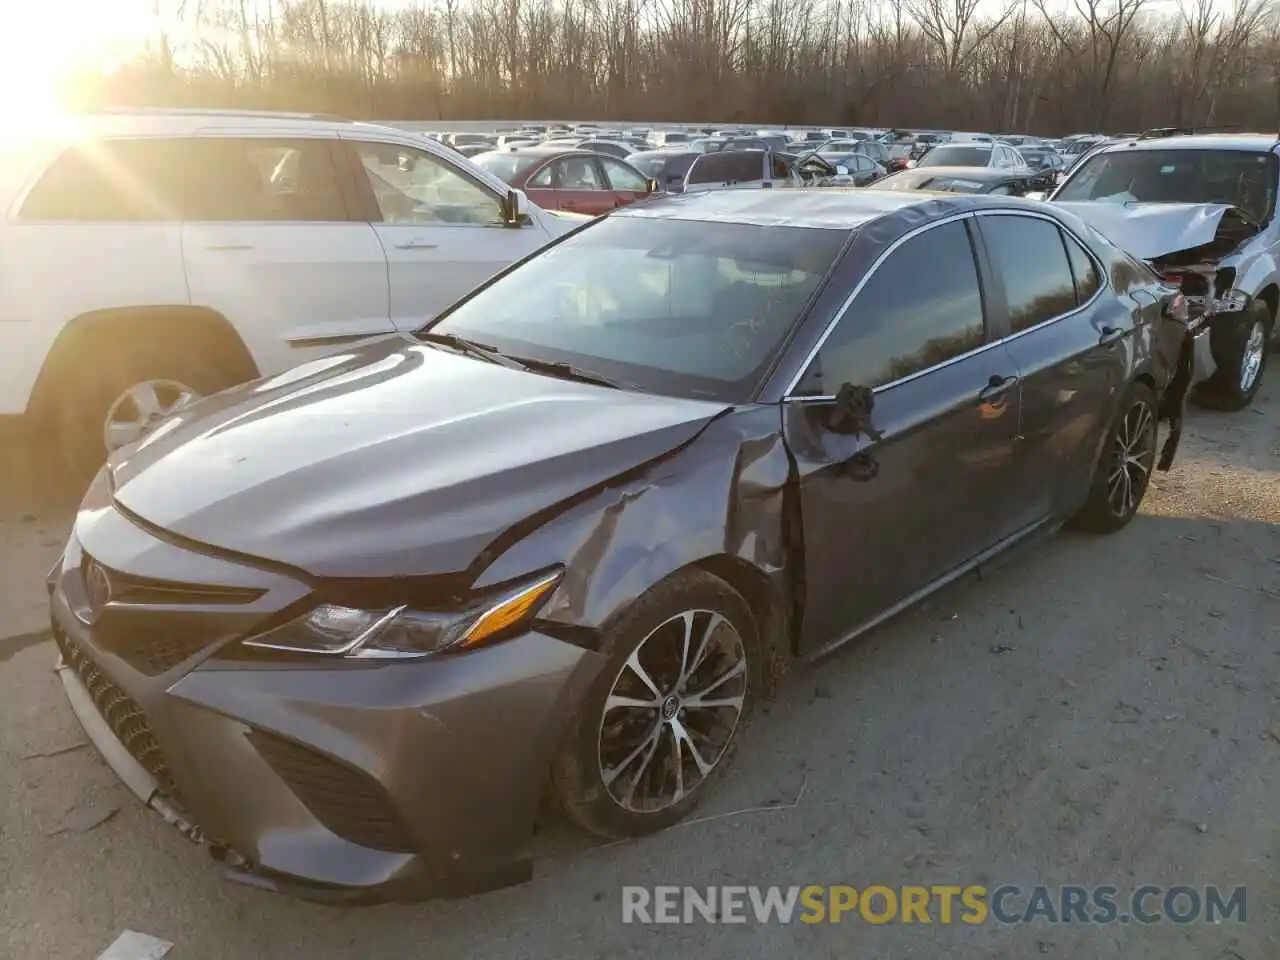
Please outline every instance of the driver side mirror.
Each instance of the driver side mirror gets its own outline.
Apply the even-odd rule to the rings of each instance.
[[[835,169],[838,176],[846,176],[850,175],[850,169],[845,165],[837,165]]]
[[[513,188],[508,190],[506,196],[502,202],[502,219],[505,225],[511,227],[521,227],[530,221],[528,196],[522,191]]]

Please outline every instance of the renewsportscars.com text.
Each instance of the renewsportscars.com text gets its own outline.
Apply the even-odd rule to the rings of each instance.
[[[627,886],[622,888],[622,919],[624,923],[667,924],[709,923],[806,924],[857,922],[872,924],[1023,924],[1027,923],[1126,924],[1247,922],[1247,888],[1140,885],[1125,893],[1110,885],[1087,886],[1077,885],[1021,887],[1009,884],[991,888],[975,885],[890,886],[777,886]]]

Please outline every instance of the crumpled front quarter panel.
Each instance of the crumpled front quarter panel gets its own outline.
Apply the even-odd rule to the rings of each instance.
[[[783,502],[793,469],[781,436],[779,408],[773,404],[738,408],[713,422],[697,439],[670,458],[622,484],[608,487],[542,525],[496,559],[481,575],[477,587],[500,583],[555,562],[566,565],[565,580],[539,618],[552,624],[601,629],[652,586],[685,566],[718,558],[740,562],[769,580],[776,600],[788,599],[787,585],[793,573],[787,543],[787,511]]]

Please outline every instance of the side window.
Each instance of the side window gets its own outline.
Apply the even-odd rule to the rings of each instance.
[[[629,191],[646,192],[648,188],[648,181],[633,168],[614,158],[602,157],[598,160],[603,166],[612,189]]]
[[[1063,237],[1067,250],[1075,283],[1076,296],[1078,304],[1082,305],[1092,298],[1101,286],[1098,270],[1093,260],[1073,237],[1064,233]]]
[[[787,159],[776,154],[770,154],[771,166],[771,179],[788,179],[791,175],[791,166]]]
[[[540,188],[548,188],[552,187],[552,164],[546,164],[526,181],[527,187]]]
[[[141,138],[87,142],[70,147],[55,159],[27,196],[19,215],[25,220],[102,222],[107,221],[179,221],[182,179],[186,170],[185,155],[187,140]]]
[[[489,225],[502,225],[502,210],[499,198],[472,180],[459,169],[423,151],[400,145],[363,142],[354,145],[371,185],[383,220],[387,223]]]
[[[185,218],[192,221],[300,221],[307,222],[344,221],[348,219],[333,156],[331,140],[292,140],[208,137],[189,140]]]
[[[605,190],[599,171],[593,158],[586,156],[569,156],[553,162],[553,179],[558,189],[573,190]]]
[[[882,386],[973,350],[985,343],[983,313],[977,269],[964,223],[954,222],[927,230],[907,241],[879,265],[824,344],[805,383],[809,393],[833,396],[844,382],[871,387]],[[931,265],[922,272],[920,264]]]
[[[993,268],[1003,281],[1009,313],[1010,332],[1016,333],[1068,312],[1076,307],[1076,295],[1071,271],[1060,231],[1052,221],[1024,216],[999,215],[979,217],[982,234]]]

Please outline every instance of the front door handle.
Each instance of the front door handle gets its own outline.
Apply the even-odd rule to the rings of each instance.
[[[396,249],[405,250],[428,250],[437,248],[438,244],[432,243],[422,239],[415,238],[403,243],[395,245]]]
[[[206,246],[206,250],[218,252],[231,251],[245,251],[254,249],[253,244],[239,243],[222,243],[218,244],[211,244]]]
[[[1124,337],[1128,332],[1127,330],[1113,327],[1105,324],[1099,331],[1099,338],[1098,342],[1100,346],[1106,346],[1115,343]]]
[[[1012,388],[1017,385],[1019,378],[1015,375],[1008,376],[993,374],[990,378],[987,385],[979,392],[979,401],[983,404],[997,404],[1002,402]]]

